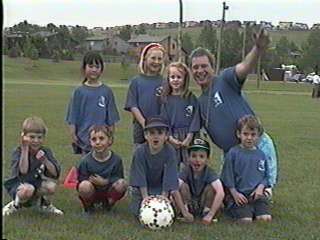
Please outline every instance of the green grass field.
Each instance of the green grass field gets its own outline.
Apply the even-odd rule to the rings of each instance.
[[[248,225],[231,222],[222,215],[218,223],[206,227],[197,222],[191,224],[175,222],[171,228],[159,231],[152,231],[144,228],[133,218],[129,208],[129,198],[127,197],[114,207],[115,216],[110,214],[85,217],[80,214],[81,206],[77,199],[75,190],[61,186],[53,199],[55,205],[65,211],[65,216],[43,216],[35,209],[25,209],[4,219],[3,224],[3,238],[10,240],[59,239],[63,240],[106,239],[171,239],[177,240],[214,239],[320,239],[320,233],[319,171],[320,167],[319,126],[320,100],[310,98],[311,84],[275,82],[261,82],[259,90],[253,75],[250,79],[246,84],[245,91],[248,98],[260,117],[267,131],[275,139],[279,160],[279,180],[274,192],[274,204],[272,210],[274,221],[267,223],[255,223]],[[31,116],[37,116],[44,119],[49,128],[45,144],[51,148],[62,166],[62,180],[69,168],[77,163],[78,158],[72,153],[68,135],[68,128],[64,122],[66,110],[72,90],[81,83],[80,62],[52,62],[48,60],[38,60],[34,68],[31,60],[22,58],[14,59],[3,58],[3,81],[3,179],[10,175],[10,155],[12,150],[18,143],[20,127],[23,120]],[[121,119],[117,125],[115,141],[112,149],[123,157],[127,178],[132,155],[131,114],[123,110],[129,80],[124,82],[121,78],[129,78],[136,74],[136,66],[131,66],[126,74],[122,73],[121,67],[115,64],[107,64],[105,73],[102,77],[102,81],[111,86],[114,90]],[[220,150],[213,146],[211,166],[218,170]],[[11,200],[3,189],[3,205]],[[199,91],[194,83],[191,88],[198,95]]]

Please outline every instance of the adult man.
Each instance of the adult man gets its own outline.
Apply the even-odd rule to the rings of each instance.
[[[214,58],[210,51],[202,48],[198,48],[193,51],[190,56],[191,70],[196,81],[200,86],[202,90],[202,94],[199,98],[200,109],[203,122],[203,126],[214,143],[226,153],[234,146],[240,143],[236,135],[236,124],[238,119],[246,115],[255,115],[241,91],[246,79],[247,75],[251,73],[261,55],[269,45],[270,41],[269,35],[266,30],[262,29],[254,36],[254,45],[243,61],[233,67],[227,68],[218,76],[214,78]],[[277,169],[277,158],[272,140],[265,132],[260,139],[258,146],[269,158],[268,162],[270,171],[269,181],[270,185],[274,185],[276,181]]]
[[[313,89],[312,94],[312,98],[319,98],[320,96],[320,75],[319,77],[318,72],[316,69],[315,74],[312,78]]]

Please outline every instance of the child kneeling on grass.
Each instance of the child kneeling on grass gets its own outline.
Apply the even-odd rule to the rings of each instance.
[[[183,168],[179,173],[179,178],[180,192],[184,203],[191,213],[195,215],[200,215],[203,224],[209,224],[217,221],[216,215],[222,204],[225,195],[223,187],[221,182],[214,170],[207,165],[210,153],[210,146],[208,142],[202,139],[194,139],[187,149],[188,155],[188,165]]]
[[[226,156],[226,160],[222,169],[221,178],[224,185],[227,190],[227,194],[225,200],[226,210],[229,215],[239,221],[244,222],[252,222],[253,219],[266,221],[270,221],[272,218],[270,214],[270,201],[264,190],[269,186],[269,168],[267,158],[264,152],[256,147],[256,143],[263,132],[262,125],[257,117],[250,115],[246,115],[238,120],[237,129],[237,136],[240,140],[240,144],[230,149]]]
[[[134,215],[138,217],[141,204],[151,195],[160,195],[167,198],[172,197],[175,203],[179,208],[184,218],[188,221],[193,221],[194,219],[193,215],[184,207],[178,188],[178,166],[176,158],[176,150],[167,142],[169,135],[169,127],[166,118],[157,115],[148,117],[144,128],[144,134],[146,142],[138,146],[135,150],[130,171],[130,186],[132,186],[132,200],[131,205]]]
[[[3,207],[3,216],[10,215],[24,207],[38,206],[40,211],[44,213],[49,213],[61,215],[64,213],[61,210],[52,205],[48,197],[53,195],[56,191],[57,184],[51,180],[58,179],[60,174],[60,167],[52,152],[49,148],[42,146],[47,129],[47,128],[43,120],[37,117],[30,117],[25,120],[22,125],[21,140],[21,144],[14,149],[12,156],[12,160],[11,164],[12,168],[12,177],[4,181],[4,186],[13,200]]]
[[[83,214],[90,214],[96,211],[96,205],[99,204],[103,210],[110,211],[112,206],[126,194],[127,184],[126,180],[124,179],[123,164],[121,157],[109,149],[113,142],[113,133],[111,129],[105,125],[95,125],[90,127],[88,132],[89,134],[90,143],[92,150],[86,155],[82,159],[78,166],[78,179],[79,183],[77,187],[78,195],[83,205]]]

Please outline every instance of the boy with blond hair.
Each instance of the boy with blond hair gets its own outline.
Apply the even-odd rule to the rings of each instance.
[[[61,215],[64,213],[61,210],[52,205],[48,197],[53,195],[56,191],[57,185],[52,179],[58,180],[61,171],[60,166],[57,161],[52,152],[49,148],[42,146],[47,131],[47,127],[42,119],[37,117],[30,117],[25,120],[22,125],[21,137],[21,143],[13,151],[11,164],[12,168],[12,177],[4,181],[4,186],[13,200],[3,207],[3,216],[10,215],[24,207],[39,205],[39,210],[44,213],[49,213]]]

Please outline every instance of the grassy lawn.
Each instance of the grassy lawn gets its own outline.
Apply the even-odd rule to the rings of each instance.
[[[77,199],[75,190],[61,186],[53,199],[55,205],[65,211],[65,216],[43,216],[34,209],[25,209],[4,219],[3,226],[3,238],[12,240],[55,239],[72,239],[76,240],[93,239],[173,239],[177,240],[214,239],[319,239],[320,235],[319,228],[320,224],[319,159],[320,154],[319,139],[319,126],[320,100],[310,98],[311,85],[279,82],[261,82],[259,90],[253,75],[246,85],[245,90],[247,97],[260,117],[267,131],[275,139],[279,160],[279,181],[275,188],[274,203],[272,210],[274,220],[269,223],[255,223],[248,225],[232,222],[221,215],[219,222],[206,227],[197,222],[191,224],[175,222],[171,228],[159,231],[152,231],[144,228],[133,218],[129,208],[129,196],[125,198],[114,207],[115,215],[110,214],[85,217],[81,215],[81,205]],[[68,128],[64,122],[68,102],[72,90],[81,83],[80,62],[62,62],[54,63],[49,60],[36,61],[36,68],[30,59],[3,59],[3,133],[2,137],[3,179],[10,175],[10,155],[13,148],[17,145],[21,123],[26,117],[35,116],[43,118],[49,128],[45,145],[51,148],[62,166],[62,180],[71,166],[75,165],[79,159],[72,153],[68,135]],[[115,142],[111,149],[123,157],[126,177],[130,166],[132,154],[131,114],[123,110],[128,85],[129,81],[120,80],[124,78],[129,78],[136,74],[136,66],[132,66],[125,74],[117,64],[107,64],[105,73],[101,80],[113,87],[121,118],[116,129]],[[211,166],[218,170],[221,151],[212,145],[213,150]],[[10,200],[3,189],[3,206]],[[191,87],[198,96],[199,91],[194,82]]]

